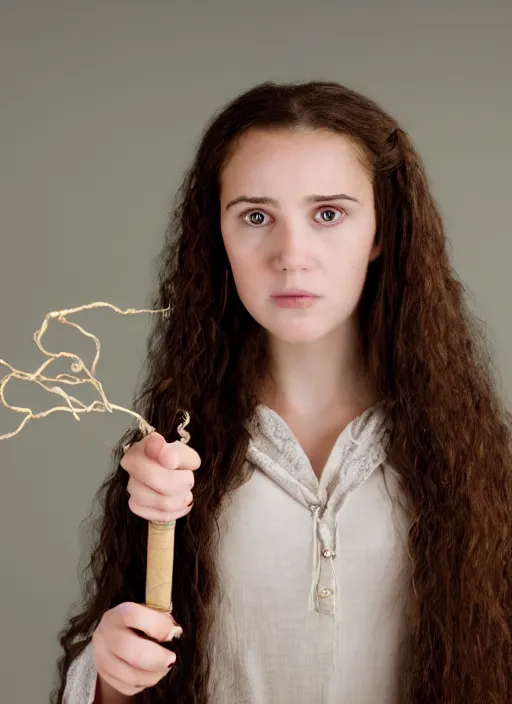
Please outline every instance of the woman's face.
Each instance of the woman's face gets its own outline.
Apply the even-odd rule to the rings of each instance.
[[[365,282],[368,264],[381,252],[374,244],[376,229],[372,181],[361,163],[357,150],[348,139],[327,130],[275,131],[250,130],[242,137],[221,175],[221,228],[224,243],[240,299],[252,317],[276,339],[292,343],[312,342],[332,333],[343,326],[354,316]],[[302,296],[292,294],[299,291],[308,293]]]

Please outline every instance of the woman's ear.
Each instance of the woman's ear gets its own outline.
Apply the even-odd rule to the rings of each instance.
[[[374,261],[379,257],[382,252],[382,242],[380,238],[379,237],[379,241],[374,244],[370,253],[369,262],[370,263]]]

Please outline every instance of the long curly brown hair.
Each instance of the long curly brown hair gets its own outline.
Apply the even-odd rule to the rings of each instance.
[[[265,333],[246,311],[238,298],[220,232],[219,176],[239,137],[249,129],[328,129],[349,138],[358,146],[373,181],[381,256],[371,264],[359,307],[364,356],[392,425],[388,458],[401,477],[403,494],[413,516],[408,541],[412,570],[410,589],[413,603],[401,701],[407,704],[504,704],[512,701],[512,466],[511,419],[496,387],[496,377],[483,326],[467,307],[464,288],[450,265],[442,221],[428,185],[423,164],[405,130],[373,101],[336,83],[315,81],[301,84],[264,83],[238,97],[210,121],[177,197],[166,235],[151,303],[154,308],[171,307],[170,317],[156,316],[148,344],[144,376],[134,397],[134,407],[169,440],[174,440],[181,407],[190,410],[193,445],[203,459],[196,477],[194,510],[177,524],[173,598],[175,618],[185,631],[176,646],[177,664],[160,684],[135,696],[137,703],[207,703],[208,635],[216,578],[214,555],[217,521],[225,495],[244,480],[244,460],[249,438],[245,426],[257,403],[258,383],[267,371]],[[121,438],[113,456],[113,468],[97,495],[102,508],[79,610],[59,636],[63,653],[53,702],[61,703],[69,664],[87,644],[103,613],[123,601],[144,602],[147,523],[130,512],[127,502],[127,474],[119,465],[122,444],[141,437],[132,429]]]

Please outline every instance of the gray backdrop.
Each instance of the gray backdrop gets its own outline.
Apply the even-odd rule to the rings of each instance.
[[[0,357],[29,372],[44,360],[31,338],[47,312],[102,300],[124,307],[146,307],[153,269],[174,193],[207,118],[226,101],[261,80],[335,79],[369,94],[404,122],[425,159],[433,190],[445,218],[454,264],[473,296],[477,314],[486,321],[505,396],[512,390],[510,184],[512,104],[510,72],[512,64],[512,2],[486,2],[344,2],[329,0],[310,2],[205,2],[166,0],[0,0],[1,139],[0,178],[1,251],[0,304],[1,341]],[[125,414],[90,414],[79,423],[61,413],[29,424],[18,437],[0,443],[1,478],[0,507],[2,642],[0,701],[25,704],[47,702],[58,651],[56,635],[78,590],[79,527],[110,464],[110,448],[131,421]],[[75,317],[103,341],[99,373],[111,401],[129,405],[144,353],[149,316],[121,317],[112,312],[96,311]],[[91,360],[95,347],[76,333],[52,328],[45,339],[50,350],[71,349]],[[43,409],[55,402],[33,385],[13,382],[7,393],[11,402]],[[13,430],[22,417],[0,409],[0,434]],[[95,397],[83,391],[84,402]]]

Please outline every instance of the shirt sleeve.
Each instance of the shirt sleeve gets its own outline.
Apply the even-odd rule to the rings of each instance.
[[[93,657],[92,644],[91,641],[75,660],[71,664],[68,671],[66,685],[63,697],[63,704],[93,704],[94,702],[97,678],[97,673]]]

